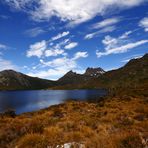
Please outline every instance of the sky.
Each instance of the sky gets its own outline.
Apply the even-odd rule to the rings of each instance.
[[[72,0],[0,0],[0,71],[7,69],[12,69],[23,73],[32,76],[54,80],[59,78],[69,71],[72,70],[78,73],[83,73],[89,67],[100,67],[107,71],[118,68],[126,64],[130,59],[142,57],[141,56],[148,52],[148,0]]]

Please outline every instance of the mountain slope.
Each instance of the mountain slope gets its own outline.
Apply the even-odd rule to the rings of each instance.
[[[76,74],[73,74],[76,80],[75,79],[75,83],[70,83],[70,81],[66,81],[68,82],[64,85],[64,82],[62,86],[58,87],[56,87],[56,89],[60,88],[61,89],[83,89],[104,88],[108,88],[112,89],[116,88],[141,88],[148,88],[148,53],[141,58],[137,59],[133,59],[129,61],[126,65],[119,69],[106,72],[103,72],[102,70],[102,74],[97,77],[92,77],[91,79],[87,79],[85,82],[84,79],[87,73],[89,73],[87,70],[85,74],[83,74],[82,79],[78,75],[77,76],[80,79],[76,79],[76,75]],[[70,77],[69,78],[70,80]]]
[[[94,78],[96,78],[100,76],[106,72],[102,69],[100,68],[87,68],[84,74],[78,74],[72,71],[70,71],[67,73],[57,81],[58,83],[57,82],[58,86],[64,87],[62,86],[65,85],[69,85],[67,86],[72,85],[79,85],[83,83],[85,83],[90,80]]]
[[[148,86],[148,53],[141,58],[137,59],[133,59],[128,62],[125,66],[116,70],[114,70],[107,72],[101,76],[88,82],[81,87],[91,87],[96,88],[101,87],[114,88],[118,88],[122,87],[126,88],[147,87],[148,89],[147,84]]]
[[[53,85],[55,82],[48,80],[38,78],[34,77],[31,77],[15,71],[11,70],[4,70],[6,71],[1,71],[0,74],[0,90],[8,90],[25,89],[41,89],[48,88],[48,87]]]
[[[107,88],[111,89],[130,88],[135,88],[148,89],[148,53],[141,58],[137,59],[133,59],[126,64],[126,65],[119,69],[106,72],[103,69],[99,68],[88,68],[84,74],[78,74],[72,71],[70,71],[58,80],[57,81],[53,81],[32,77],[28,76],[21,73],[16,72],[12,70],[7,70],[0,72],[0,90],[7,90],[28,89],[76,89],[80,89]]]

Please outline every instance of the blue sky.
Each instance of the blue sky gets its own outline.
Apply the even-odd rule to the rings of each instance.
[[[75,71],[79,73],[83,73],[87,67],[100,67],[107,71],[108,70],[119,68],[128,62],[131,58],[138,58],[147,53],[148,49],[148,0],[80,0],[13,0],[0,0],[0,70],[13,69],[29,75],[44,78],[56,80],[70,70]]]

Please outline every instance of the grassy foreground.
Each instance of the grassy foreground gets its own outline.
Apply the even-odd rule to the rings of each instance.
[[[14,118],[7,116],[0,116],[0,148],[53,148],[60,148],[64,147],[67,148],[71,147],[78,148],[146,148],[148,144],[148,101],[146,98],[123,96],[125,97],[116,97],[115,97],[104,100],[100,102],[95,103],[81,102],[72,101],[59,105],[53,106],[43,110],[36,112],[23,114]]]

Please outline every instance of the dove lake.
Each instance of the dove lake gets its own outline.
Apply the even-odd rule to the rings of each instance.
[[[16,114],[20,114],[22,113],[35,111],[49,107],[49,106],[59,104],[69,100],[88,101],[92,101],[107,94],[107,91],[103,89],[95,89],[93,90],[41,90],[23,91],[0,91],[0,112],[4,112],[8,110],[15,110]]]

